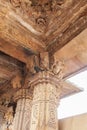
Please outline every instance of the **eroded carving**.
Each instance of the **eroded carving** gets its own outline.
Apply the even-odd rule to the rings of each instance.
[[[22,86],[22,78],[23,80],[22,75],[17,74],[11,81],[12,86],[14,89],[19,88],[23,87]]]
[[[5,114],[4,119],[5,117],[6,126],[8,130],[10,130],[10,128],[13,122],[13,107],[9,107],[6,113]]]
[[[25,87],[28,86],[29,78],[35,75],[40,72],[44,72],[47,71],[49,75],[51,72],[53,76],[54,75],[57,75],[58,79],[62,79],[64,72],[64,62],[62,61],[53,61],[52,64],[49,62],[49,53],[47,52],[43,52],[45,53],[40,53],[40,56],[39,57],[35,56],[33,56],[29,57],[29,58],[26,68],[27,68],[26,75],[27,75],[26,78],[25,83]],[[44,76],[45,78],[45,75]]]
[[[21,1],[19,0],[10,0],[10,1],[14,7],[20,7],[20,5]]]
[[[49,70],[49,53],[47,52],[43,52],[45,53],[40,53],[40,68],[43,70]]]
[[[57,75],[59,79],[62,79],[64,74],[64,62],[62,61],[58,61],[54,62],[54,63],[51,67],[51,71],[56,75]]]
[[[47,25],[47,18],[49,15],[49,14],[53,15],[51,14],[53,11],[53,14],[56,10],[58,13],[59,9],[60,11],[62,7],[61,7],[65,2],[65,0],[10,0],[10,1],[14,7],[19,8],[21,9],[23,13],[26,13],[28,17],[32,17],[32,20],[38,24],[39,24],[39,26],[41,25],[42,27]]]

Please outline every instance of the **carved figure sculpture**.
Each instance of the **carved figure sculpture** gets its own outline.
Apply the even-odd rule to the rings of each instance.
[[[61,61],[56,61],[52,66],[51,68],[52,72],[56,75],[58,75],[58,78],[61,79],[63,78],[64,68],[64,63]]]

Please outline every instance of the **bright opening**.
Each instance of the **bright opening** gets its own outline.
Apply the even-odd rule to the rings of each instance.
[[[68,79],[67,81],[69,81],[77,86],[77,87],[82,88],[85,90],[81,92],[72,96],[65,98],[60,101],[60,105],[58,109],[58,119],[66,118],[71,116],[75,116],[83,113],[87,113],[87,71],[83,71],[85,72],[82,72]]]

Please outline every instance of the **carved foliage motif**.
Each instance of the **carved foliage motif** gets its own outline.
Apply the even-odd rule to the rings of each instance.
[[[14,7],[22,9],[23,14],[24,13],[28,13],[27,14],[30,18],[32,15],[34,19],[35,17],[35,22],[40,25],[43,26],[41,25],[46,25],[47,21],[47,18],[50,13],[52,16],[52,12],[58,11],[62,8],[61,7],[65,2],[65,0],[10,0],[10,1]]]

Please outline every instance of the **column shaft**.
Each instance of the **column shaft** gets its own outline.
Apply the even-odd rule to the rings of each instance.
[[[43,74],[41,78],[39,74],[39,76],[40,80],[36,81],[39,83],[36,83],[36,85],[34,87],[33,99],[32,108],[31,121],[30,126],[30,130],[58,130],[58,126],[57,111],[57,107],[59,100],[60,93],[60,89],[54,84],[50,81],[48,76],[46,74],[46,77],[43,77]],[[35,80],[37,80],[36,78]]]
[[[7,108],[1,105],[0,106],[0,130],[4,130],[6,128],[5,119],[4,117],[6,112],[7,112]]]
[[[16,111],[14,119],[14,130],[29,130],[30,128],[30,117],[31,113],[32,101],[30,97],[29,98],[29,93],[24,92],[27,90],[23,89],[21,91],[20,89],[19,96],[16,98],[18,98],[17,103]]]
[[[2,129],[3,127],[3,123],[4,117],[4,113],[0,112],[0,130],[4,130]]]

